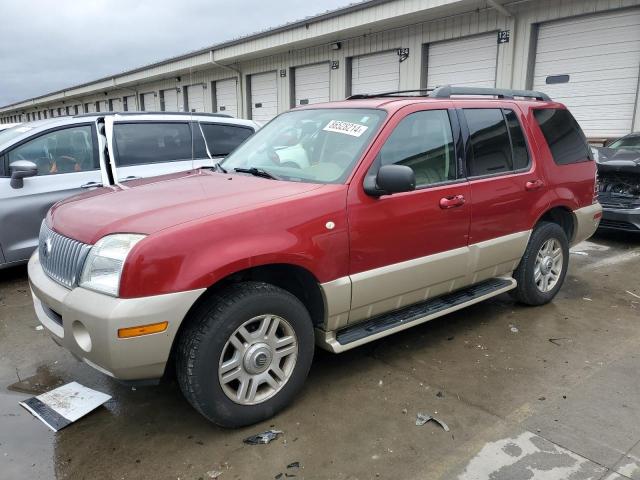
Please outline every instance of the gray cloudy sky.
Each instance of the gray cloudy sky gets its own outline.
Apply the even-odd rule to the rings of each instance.
[[[319,2],[299,0],[68,0],[0,0],[0,17],[2,21],[2,33],[0,41],[0,106],[5,105],[119,72],[217,43],[346,5],[355,0],[323,0]]]

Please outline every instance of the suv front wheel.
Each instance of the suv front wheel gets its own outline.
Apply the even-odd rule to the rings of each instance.
[[[270,417],[285,407],[301,388],[307,376],[314,354],[314,337],[312,323],[308,311],[296,297],[284,290],[269,284],[258,282],[245,282],[233,285],[213,295],[195,310],[180,337],[177,349],[176,366],[178,381],[185,397],[200,413],[213,422],[223,427],[237,427],[252,424]]]
[[[517,282],[517,288],[512,291],[512,295],[516,300],[529,305],[540,305],[550,302],[555,296],[561,287],[565,278],[568,265],[569,253],[568,241],[564,230],[557,224],[549,222],[541,222],[534,228],[523,256],[513,275]]]

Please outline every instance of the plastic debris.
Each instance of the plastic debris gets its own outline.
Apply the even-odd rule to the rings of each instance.
[[[39,325],[35,327],[36,332],[37,331],[39,331],[43,330],[43,326],[41,325]]]
[[[300,467],[300,462],[293,462],[288,465],[287,464],[287,469],[299,469]]]
[[[640,299],[640,295],[638,295],[632,292],[627,290],[628,291],[624,291],[627,293],[638,299]]]
[[[269,430],[246,438],[242,441],[246,444],[251,445],[267,444],[276,439],[279,435],[284,433],[283,431],[275,430]]]
[[[591,298],[587,297],[583,297],[583,300],[587,301],[591,301],[589,302],[593,301]]]
[[[206,472],[207,476],[210,478],[215,479],[219,478],[222,474],[224,472],[213,470]]]
[[[518,333],[519,331],[519,329],[515,326],[511,325],[510,327],[510,331],[514,333]]]
[[[573,251],[570,253],[577,255],[586,256],[590,255],[586,252],[582,251]]]
[[[416,423],[415,421],[416,426],[421,426],[432,420],[438,424],[443,428],[445,432],[449,432],[450,430],[446,423],[435,417],[429,414],[421,413],[417,413]]]

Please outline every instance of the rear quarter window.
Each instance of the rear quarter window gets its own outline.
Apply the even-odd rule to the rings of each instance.
[[[546,140],[556,164],[560,165],[564,165],[586,161],[590,160],[589,148],[587,143],[586,138],[579,125],[571,113],[565,109],[538,109],[534,111],[534,116]]]
[[[226,156],[229,154],[243,142],[254,133],[254,130],[248,127],[244,127],[231,125],[201,123],[202,129],[211,155],[215,157]]]
[[[152,123],[121,123],[114,125],[114,139],[116,144],[118,165],[124,166],[184,160],[190,160],[192,156],[191,129],[188,123],[164,123],[154,122]]]

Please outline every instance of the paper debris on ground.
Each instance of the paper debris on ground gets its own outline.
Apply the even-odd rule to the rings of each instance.
[[[429,414],[421,413],[417,413],[416,423],[415,421],[416,426],[421,426],[432,420],[441,426],[445,430],[443,431],[449,432],[450,430],[446,423],[433,416]]]
[[[18,403],[55,432],[64,428],[110,400],[111,396],[88,388],[76,382],[72,382],[47,392]]]
[[[278,430],[269,430],[249,437],[244,439],[243,442],[246,444],[252,445],[267,444],[276,439],[279,435],[285,433]]]

